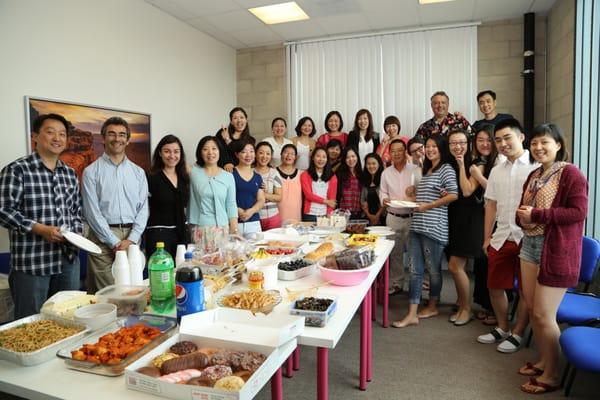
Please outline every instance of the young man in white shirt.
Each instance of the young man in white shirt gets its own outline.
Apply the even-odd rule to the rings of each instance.
[[[486,203],[485,207],[484,240],[483,247],[488,257],[488,287],[491,301],[498,324],[490,333],[479,336],[477,340],[481,343],[499,343],[497,350],[504,353],[512,353],[520,348],[523,334],[528,322],[528,314],[524,302],[519,301],[517,312],[517,321],[511,333],[508,320],[508,301],[505,290],[513,288],[515,277],[520,278],[519,260],[520,244],[523,234],[521,228],[515,223],[515,216],[521,197],[523,185],[531,171],[539,166],[530,162],[529,152],[523,148],[524,135],[520,123],[514,118],[501,121],[496,125],[494,139],[498,152],[507,158],[493,168],[488,179],[485,195]]]

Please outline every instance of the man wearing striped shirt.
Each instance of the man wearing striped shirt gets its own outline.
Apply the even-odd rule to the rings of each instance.
[[[83,176],[83,209],[86,220],[90,226],[89,239],[96,243],[102,250],[101,254],[88,254],[88,267],[86,282],[88,292],[93,293],[114,283],[111,268],[116,251],[127,250],[130,245],[139,243],[148,219],[148,186],[144,170],[128,159],[125,152],[131,136],[129,125],[125,120],[119,117],[112,117],[105,121],[101,129],[105,151],[101,157],[85,168]]]
[[[74,170],[59,159],[59,155],[66,149],[69,123],[63,116],[56,114],[40,115],[32,124],[32,138],[35,143],[35,151],[30,155],[20,158],[6,166],[0,174],[0,225],[8,229],[10,238],[10,261],[11,269],[9,277],[10,288],[15,308],[13,316],[17,319],[39,313],[41,306],[48,297],[59,291],[66,290],[77,290],[79,286],[79,261],[77,248],[67,243],[61,233],[60,227],[64,227],[73,232],[81,233],[83,228],[81,216],[81,199],[78,181]]]

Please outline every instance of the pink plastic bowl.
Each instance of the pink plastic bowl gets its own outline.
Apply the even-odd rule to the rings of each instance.
[[[337,270],[326,268],[320,265],[319,266],[322,278],[326,281],[330,281],[332,284],[340,286],[353,286],[358,285],[365,280],[368,276],[370,272],[369,268],[360,269],[356,270]]]

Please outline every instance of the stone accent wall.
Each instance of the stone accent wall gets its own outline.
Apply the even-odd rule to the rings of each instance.
[[[257,140],[271,135],[271,123],[272,119],[279,116],[287,119],[287,101],[285,67],[285,49],[282,44],[237,50],[237,104],[245,109],[249,115],[249,124],[251,132]]]
[[[547,91],[548,121],[553,122],[560,126],[567,137],[568,146],[571,146],[572,141],[574,98],[574,76],[575,54],[575,15],[576,7],[575,0],[557,0],[550,12],[548,18],[548,72]]]
[[[524,24],[523,18],[495,21],[482,23],[478,28],[478,86],[479,90],[491,89],[497,93],[497,104],[499,112],[512,114],[521,122],[523,117],[523,79],[521,75],[523,68],[523,46]],[[534,123],[537,124],[545,121],[546,113],[546,93],[545,89],[546,69],[546,18],[542,16],[536,16],[535,27],[535,94]],[[484,116],[480,114],[479,119]]]

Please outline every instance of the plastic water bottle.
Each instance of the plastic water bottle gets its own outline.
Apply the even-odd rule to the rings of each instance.
[[[149,259],[148,267],[151,296],[151,306],[154,311],[161,314],[172,314],[175,310],[175,288],[174,261],[170,254],[164,250],[164,242],[156,242],[156,250]]]
[[[185,315],[196,313],[204,310],[205,306],[203,274],[200,268],[192,263],[192,253],[188,251],[185,255],[185,261],[177,268],[176,277],[176,300],[177,316],[178,320]]]

